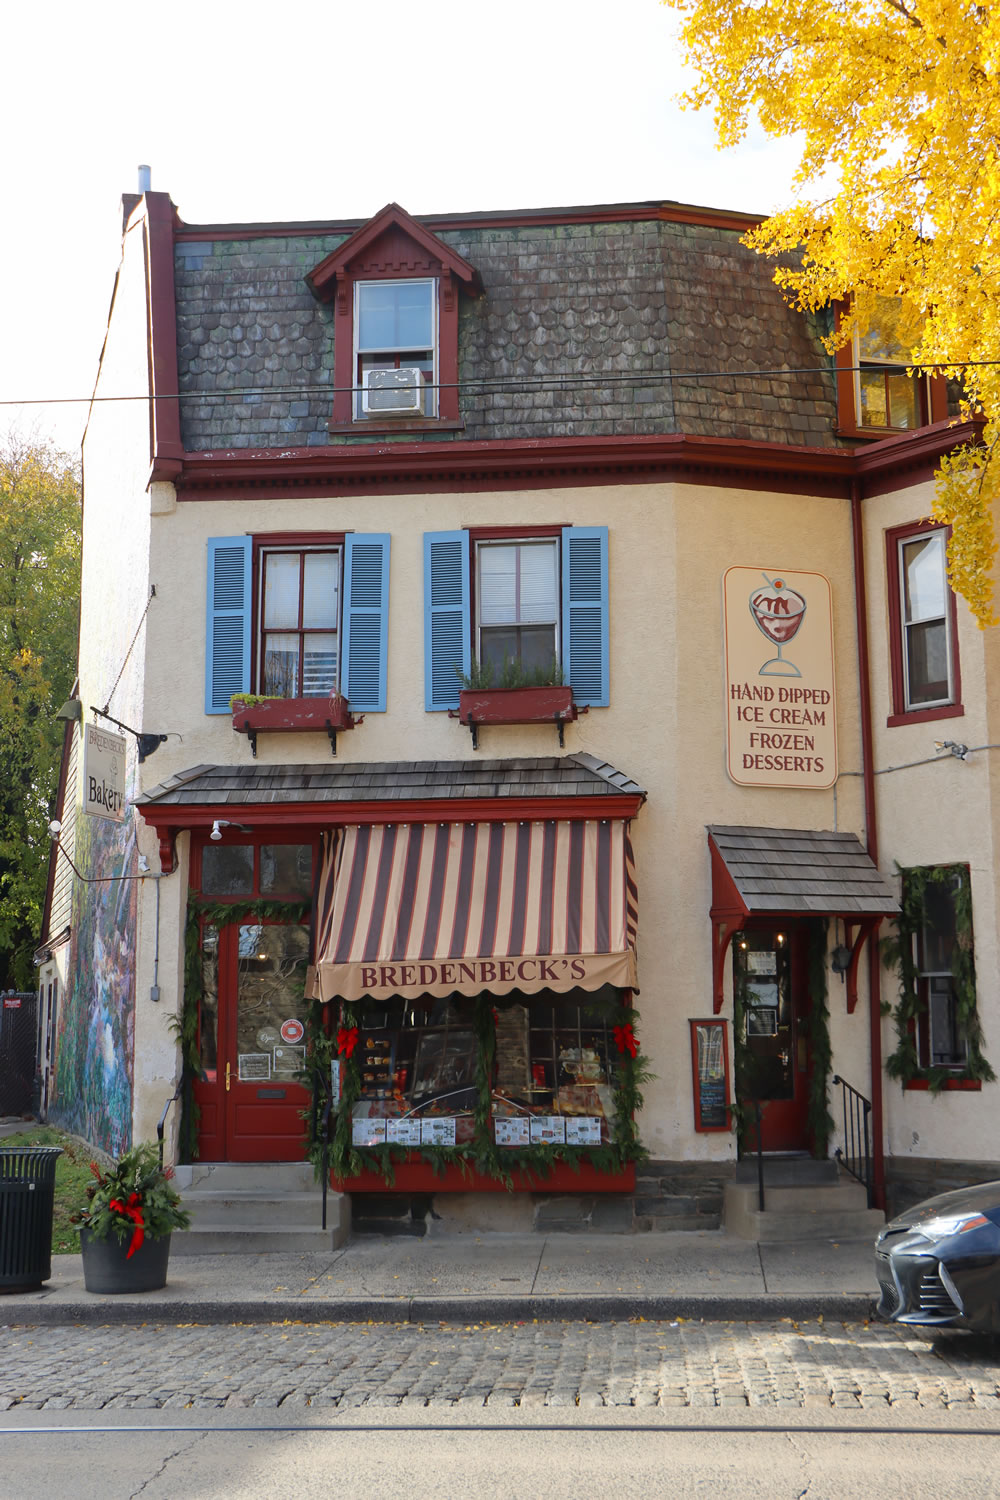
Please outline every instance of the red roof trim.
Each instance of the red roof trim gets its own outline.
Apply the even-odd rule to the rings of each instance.
[[[352,264],[363,257],[370,247],[389,229],[394,227],[419,246],[430,259],[439,261],[443,269],[451,272],[467,292],[478,294],[481,289],[479,274],[471,264],[409,215],[398,204],[390,203],[340,245],[305,276],[315,295],[323,300],[329,300],[334,294],[337,279],[347,275]]]
[[[175,210],[168,194],[148,192],[145,196],[145,237],[148,310],[149,374],[152,399],[150,440],[151,480],[174,479],[178,474],[185,455],[181,440],[178,392],[178,372],[173,244],[175,220]]]

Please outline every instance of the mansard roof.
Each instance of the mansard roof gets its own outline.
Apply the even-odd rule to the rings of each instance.
[[[466,291],[477,295],[483,288],[476,268],[444,241],[425,228],[397,204],[389,203],[305,275],[317,298],[328,300],[333,296],[337,280],[347,276],[354,266],[361,265],[369,269],[374,262],[387,261],[392,265],[407,264],[424,269],[420,257],[431,266],[451,273]],[[412,249],[418,250],[418,260],[413,260]],[[407,246],[411,247],[407,263]]]

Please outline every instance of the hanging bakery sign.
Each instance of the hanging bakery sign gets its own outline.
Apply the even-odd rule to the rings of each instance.
[[[838,779],[831,584],[820,573],[741,567],[728,568],[724,576],[725,653],[728,772],[737,785],[828,789]]]
[[[87,814],[122,821],[124,817],[127,761],[125,738],[88,723],[85,728],[83,812]]]

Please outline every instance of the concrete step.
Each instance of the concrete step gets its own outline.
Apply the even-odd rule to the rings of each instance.
[[[838,1162],[832,1159],[817,1160],[803,1155],[766,1155],[762,1158],[765,1186],[788,1186],[835,1185],[842,1176]],[[756,1184],[758,1180],[758,1159],[754,1154],[743,1158],[736,1164],[732,1180],[739,1184]]]
[[[175,1179],[184,1206],[192,1215],[191,1229],[173,1235],[172,1248],[180,1255],[238,1252],[253,1253],[327,1251],[343,1246],[350,1236],[351,1206],[349,1195],[327,1192],[327,1230],[321,1228],[322,1192],[310,1162],[286,1163],[196,1163],[175,1168]]]
[[[280,1230],[258,1230],[246,1228],[200,1228],[194,1224],[188,1231],[174,1232],[171,1242],[171,1256],[235,1253],[253,1254],[276,1253],[326,1253],[341,1247],[347,1238],[328,1215],[328,1229],[324,1232],[318,1225],[288,1226]]]
[[[826,1183],[805,1181],[800,1185],[765,1185],[765,1210],[758,1209],[758,1183],[739,1180],[726,1184],[723,1196],[723,1225],[728,1233],[751,1241],[772,1243],[800,1239],[851,1239],[873,1237],[884,1222],[884,1213],[867,1207],[867,1193],[863,1186],[845,1173],[839,1172],[836,1163],[817,1163],[835,1168],[833,1175],[826,1174]]]
[[[300,1192],[319,1191],[319,1186],[312,1164],[308,1162],[251,1163],[197,1162],[189,1165],[180,1165],[175,1168],[175,1181],[179,1191],[185,1195],[195,1191],[264,1192]]]
[[[787,1213],[771,1214],[766,1210],[762,1215],[758,1209],[748,1215],[744,1223],[751,1232],[735,1231],[726,1226],[727,1231],[760,1243],[772,1243],[801,1240],[834,1240],[873,1239],[886,1220],[881,1210],[866,1210],[853,1213],[823,1212]]]

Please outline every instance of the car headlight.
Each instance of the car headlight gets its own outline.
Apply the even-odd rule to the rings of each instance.
[[[926,1236],[945,1237],[962,1233],[985,1225],[991,1222],[983,1214],[972,1211],[938,1216],[913,1225],[914,1231]]]

